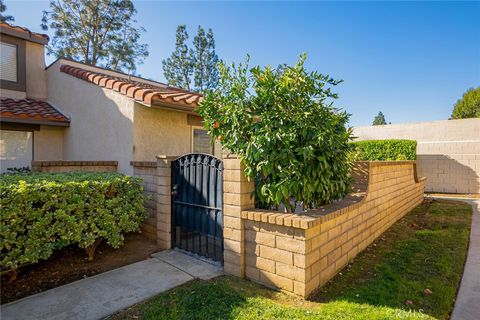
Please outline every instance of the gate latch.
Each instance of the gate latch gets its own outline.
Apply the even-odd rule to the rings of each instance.
[[[171,194],[175,196],[178,194],[178,186],[179,186],[178,184],[174,184],[172,187],[172,191]]]

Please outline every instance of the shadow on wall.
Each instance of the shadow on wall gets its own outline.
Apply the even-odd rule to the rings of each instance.
[[[118,161],[118,171],[123,173],[132,174],[130,163],[133,153],[133,99],[109,89],[105,89],[60,71],[60,63],[56,63],[47,69],[48,79],[49,102],[71,118],[70,128],[65,128],[63,144],[63,160],[78,161],[96,160],[94,161]]]
[[[476,155],[454,155],[462,157],[462,159],[456,159],[451,156],[439,154],[425,155],[419,154],[417,157],[418,176],[427,178],[425,188],[426,192],[462,193],[480,193],[480,178],[477,172],[473,168],[480,165],[480,159],[475,159]],[[464,159],[466,157],[469,159]]]

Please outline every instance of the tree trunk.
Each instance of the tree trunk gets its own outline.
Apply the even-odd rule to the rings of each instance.
[[[97,246],[99,245],[102,240],[101,239],[97,239],[92,245],[85,248],[86,253],[87,253],[89,263],[90,262],[94,261],[94,257]]]

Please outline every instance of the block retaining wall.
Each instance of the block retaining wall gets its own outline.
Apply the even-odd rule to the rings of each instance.
[[[417,179],[415,162],[409,161],[358,163],[368,175],[368,188],[362,199],[357,201],[345,200],[345,207],[340,203],[333,204],[305,214],[291,214],[255,209],[249,195],[253,187],[252,183],[243,178],[242,166],[237,159],[224,159],[224,215],[225,272],[231,274],[249,279],[267,286],[277,288],[306,297],[316,289],[325,283],[394,223],[423,201],[425,179]]]

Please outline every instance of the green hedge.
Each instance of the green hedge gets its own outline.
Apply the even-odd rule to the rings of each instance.
[[[74,243],[87,251],[89,260],[93,260],[93,256],[96,247],[101,240],[105,240],[111,247],[118,248],[123,244],[124,233],[138,231],[141,223],[146,217],[147,213],[144,207],[144,198],[140,179],[115,173],[80,173],[46,174],[34,173],[36,174],[4,174],[0,176],[1,213],[0,232],[1,271],[10,270],[26,264],[35,263],[52,255],[53,251]]]
[[[364,161],[380,161],[403,160],[416,160],[416,150],[417,142],[414,140],[397,140],[391,139],[389,140],[369,140],[352,142],[355,152],[355,160]]]

